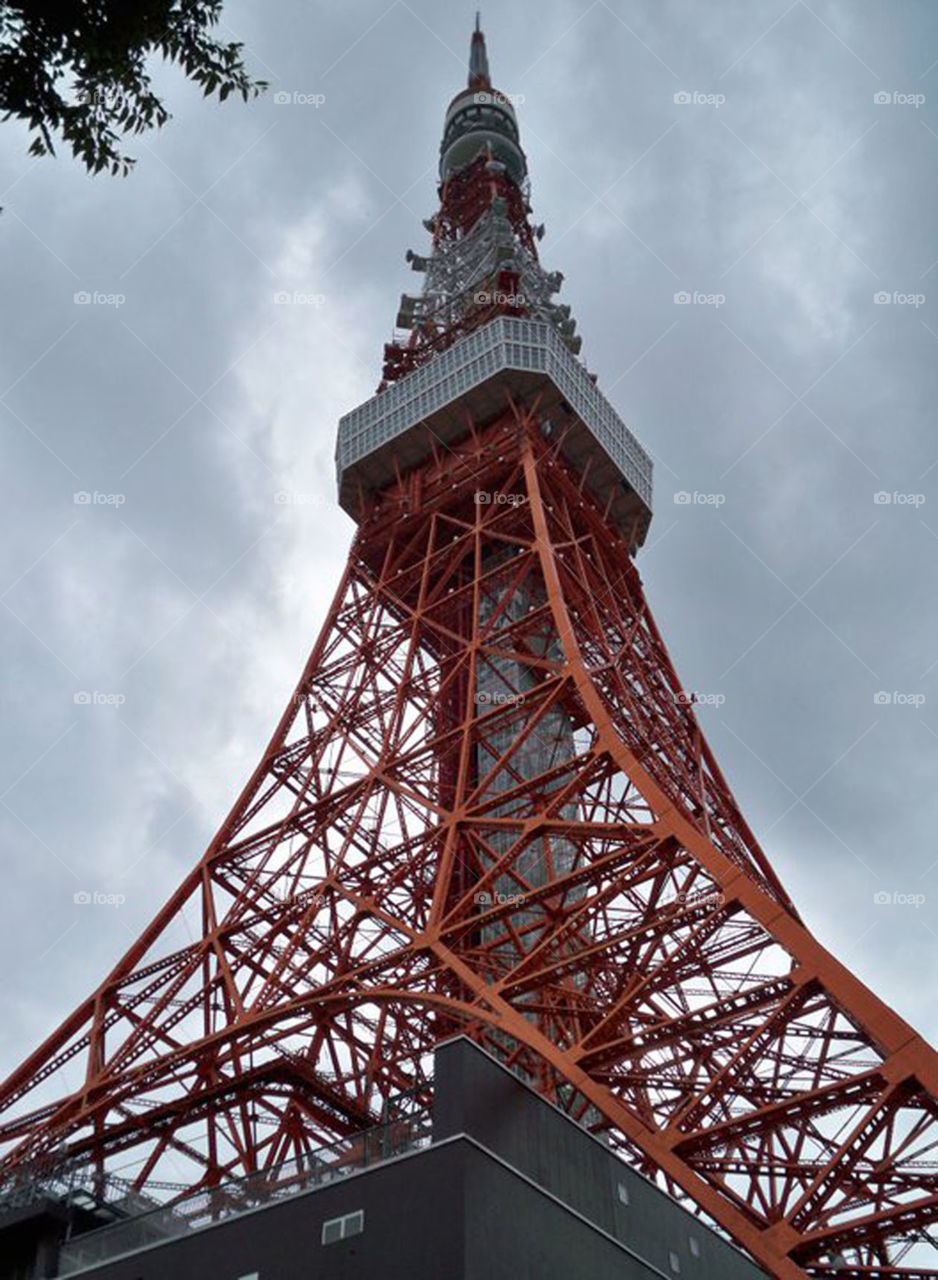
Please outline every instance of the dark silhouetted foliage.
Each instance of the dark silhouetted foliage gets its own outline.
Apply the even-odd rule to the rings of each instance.
[[[113,174],[126,173],[135,161],[123,152],[122,137],[161,127],[170,114],[152,88],[146,68],[148,58],[155,53],[178,65],[208,96],[216,93],[222,101],[234,92],[246,100],[267,86],[249,76],[242,61],[242,44],[218,41],[210,33],[221,17],[222,0],[31,0],[13,4],[0,0],[0,113],[26,121],[35,135],[28,150],[34,155],[54,154],[54,139],[60,138],[93,174],[108,168]]]

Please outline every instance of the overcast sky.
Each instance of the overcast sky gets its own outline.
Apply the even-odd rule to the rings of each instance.
[[[90,178],[68,158],[28,160],[23,129],[0,125],[0,262],[0,400],[6,516],[0,558],[3,689],[0,1071],[12,1067],[97,983],[201,854],[260,755],[312,645],[343,565],[354,526],[335,504],[333,454],[337,418],[373,394],[400,293],[417,285],[403,253],[425,250],[444,108],[464,82],[472,9],[421,0],[347,4],[227,2],[226,22],[272,90],[258,103],[206,104],[176,71],[156,71],[174,117],[159,135],[130,145],[139,162],[130,179]],[[495,85],[518,101],[546,267],[563,271],[589,369],[655,460],[656,516],[638,564],[684,685],[704,696],[700,720],[751,824],[817,936],[918,1028],[938,1040],[938,437],[934,419],[938,371],[938,7],[930,0],[577,0],[506,0],[482,14]],[[78,892],[123,897],[118,906],[76,904]],[[322,302],[275,304],[284,289]]]

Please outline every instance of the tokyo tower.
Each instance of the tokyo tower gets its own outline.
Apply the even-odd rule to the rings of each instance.
[[[440,153],[439,209],[425,224],[430,246],[406,255],[422,284],[402,298],[377,393],[339,421],[336,457],[339,503],[357,525],[346,568],[307,664],[261,760],[205,854],[103,982],[0,1087],[0,1190],[67,1177],[96,1193],[173,1198],[315,1159],[320,1148],[361,1135],[431,1099],[433,1047],[462,1033],[730,1239],[778,1280],[938,1277],[919,1260],[934,1254],[938,1211],[938,1056],[810,933],[738,808],[669,658],[634,564],[651,522],[652,462],[586,370],[559,272],[542,267],[515,109],[492,83],[479,24],[472,36],[468,83],[447,108]],[[200,919],[200,937],[180,949],[167,941],[186,906]]]

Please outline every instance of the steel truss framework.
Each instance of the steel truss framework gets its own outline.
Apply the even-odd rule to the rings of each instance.
[[[809,934],[748,828],[704,739],[648,609],[629,551],[537,425],[537,405],[507,404],[503,413],[372,501],[317,644],[260,764],[205,856],[104,983],[0,1090],[6,1175],[83,1161],[101,1177],[119,1165],[137,1189],[182,1181],[190,1188],[266,1168],[369,1126],[393,1111],[398,1095],[429,1096],[428,1055],[438,1038],[465,1030],[717,1224],[778,1278],[925,1276],[907,1252],[938,1218],[938,1060],[931,1049]],[[203,936],[178,950],[166,940],[185,905],[199,910]],[[64,1067],[82,1083],[68,1095],[37,1105],[34,1092]],[[530,748],[560,712],[571,747],[560,754]]]

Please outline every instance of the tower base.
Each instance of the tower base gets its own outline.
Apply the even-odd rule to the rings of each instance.
[[[603,1142],[577,1125],[463,1036],[436,1049],[433,1111],[384,1126],[391,1132],[347,1145],[339,1160],[329,1150],[300,1172],[295,1166],[221,1187],[185,1201],[63,1240],[69,1218],[63,1207],[8,1210],[0,1222],[0,1280],[74,1276],[92,1280],[306,1280],[546,1280],[649,1280],[682,1275],[701,1280],[758,1280],[765,1272],[621,1161]],[[31,1254],[24,1234],[31,1232]]]

